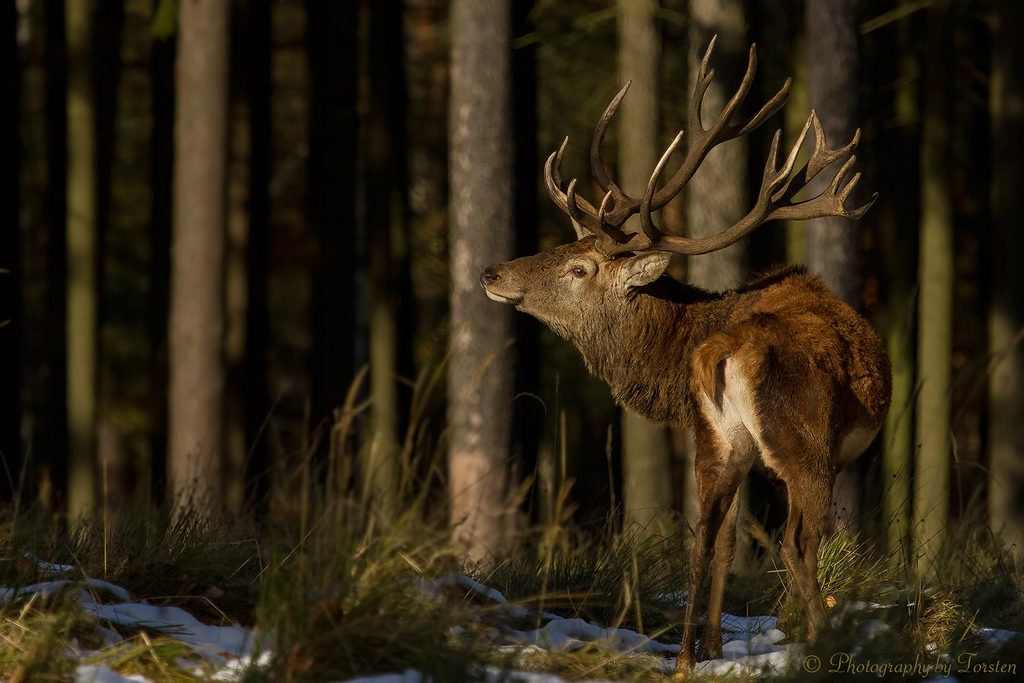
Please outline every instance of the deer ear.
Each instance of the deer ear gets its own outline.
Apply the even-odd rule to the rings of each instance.
[[[623,288],[630,288],[644,286],[659,278],[665,271],[671,258],[671,253],[659,251],[651,251],[647,252],[640,252],[633,256],[625,259],[619,270],[618,279]]]

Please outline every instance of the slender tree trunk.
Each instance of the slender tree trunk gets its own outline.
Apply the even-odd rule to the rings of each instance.
[[[661,38],[656,19],[658,0],[618,0],[618,62],[620,83],[631,81],[630,91],[622,103],[619,115],[619,147],[618,164],[619,180],[624,191],[634,196],[642,196],[651,173],[658,160],[659,114],[658,81],[660,62]],[[668,430],[663,426],[654,424],[623,407],[621,420],[624,529],[634,525],[648,534],[664,534],[672,501],[671,478],[671,458]],[[629,228],[639,232],[639,222]]]
[[[310,75],[309,98],[309,138],[307,216],[318,249],[312,265],[312,297],[309,314],[312,342],[309,361],[313,420],[332,420],[334,410],[342,405],[356,369],[356,348],[365,332],[357,322],[357,272],[364,268],[365,248],[357,221],[358,208],[366,202],[359,194],[362,180],[356,178],[360,152],[361,119],[358,112],[368,106],[365,100],[361,102],[360,72],[366,68],[367,37],[363,17],[370,9],[361,0],[305,0],[307,43]],[[275,121],[278,136],[294,137],[295,121]],[[283,103],[286,84],[279,83]],[[367,355],[362,349],[360,365]]]
[[[174,69],[177,42],[169,38],[153,40],[149,69],[152,77],[152,126],[149,150],[151,174],[152,203],[149,216],[149,227],[151,250],[149,266],[151,276],[147,302],[147,336],[153,352],[150,371],[154,388],[169,386],[168,364],[171,243],[173,202],[174,112],[175,108]],[[155,390],[150,400],[149,411],[153,415],[152,434],[150,441],[151,457],[150,488],[159,501],[170,490],[167,485],[168,413],[168,392]]]
[[[97,207],[96,108],[91,66],[94,11],[93,3],[86,0],[65,0],[65,20],[68,64],[67,134],[68,146],[67,188],[67,411],[69,444],[68,485],[68,516],[72,521],[91,516],[96,505],[96,383],[98,330],[97,263]]]
[[[717,35],[712,61],[716,75],[704,98],[703,109],[705,120],[710,121],[719,114],[738,86],[746,65],[748,47],[746,19],[742,0],[690,0],[691,27],[690,32],[689,65],[691,88],[710,40]],[[747,166],[748,146],[746,138],[741,137],[718,146],[712,150],[687,186],[687,224],[691,237],[701,237],[721,232],[739,220],[748,210]],[[734,288],[742,284],[747,275],[747,240],[744,239],[721,251],[690,258],[688,264],[690,282],[702,288],[718,291]]]
[[[407,0],[406,5],[406,48],[408,144],[408,191],[411,274],[417,328],[414,341],[414,359],[417,366],[439,362],[447,350],[441,332],[444,328],[448,297],[448,265],[444,248],[447,224],[447,134],[448,58],[443,30],[448,2],[444,0]]]
[[[169,338],[169,435],[168,458],[170,490],[177,506],[191,503],[200,514],[215,516],[222,504],[223,434],[225,371],[223,352],[224,318],[225,195],[229,0],[190,0],[180,5],[178,31],[173,236]]]
[[[268,370],[267,352],[269,341],[268,270],[270,234],[270,190],[272,151],[271,108],[271,0],[247,0],[245,30],[247,38],[245,59],[248,97],[249,157],[248,222],[246,272],[247,309],[246,313],[245,356],[242,364],[241,383],[244,400],[244,415],[246,438],[246,503],[258,510],[265,510],[268,502],[268,450],[263,430],[271,407],[268,398]]]
[[[400,476],[399,439],[398,374],[397,370],[399,335],[396,317],[397,294],[396,263],[393,238],[404,234],[406,215],[401,188],[404,148],[403,142],[405,122],[402,116],[403,71],[401,60],[395,59],[394,48],[402,42],[401,24],[394,19],[402,14],[401,2],[394,0],[375,0],[367,2],[369,14],[368,57],[364,72],[364,89],[369,92],[369,105],[362,138],[366,168],[366,214],[369,249],[369,287],[367,294],[370,360],[370,387],[373,415],[373,432],[364,468],[364,484],[379,503],[379,509],[386,519],[396,514],[397,489]]]
[[[67,385],[68,336],[67,331],[68,258],[67,247],[68,189],[68,76],[67,41],[64,17],[66,0],[45,0],[41,11],[34,14],[41,20],[35,28],[43,33],[44,49],[41,67],[45,75],[44,105],[46,190],[44,197],[41,247],[45,253],[45,316],[36,321],[45,331],[45,364],[48,375],[41,386],[45,415],[32,436],[39,502],[51,513],[65,512],[57,506],[65,505],[70,463],[65,454],[70,454]]]
[[[230,95],[228,120],[227,205],[225,260],[225,322],[224,351],[227,387],[226,391],[224,437],[224,487],[226,508],[235,515],[242,512],[246,496],[245,472],[248,449],[245,413],[246,391],[244,373],[246,369],[248,319],[250,307],[248,261],[249,252],[251,183],[250,174],[253,138],[250,117],[252,98],[246,74],[251,67],[250,18],[257,4],[249,0],[234,0],[231,15],[230,52]]]
[[[19,220],[20,184],[9,179],[19,177],[22,161],[22,152],[19,132],[21,100],[21,70],[17,39],[18,13],[16,4],[8,2],[0,10],[0,90],[9,94],[0,114],[0,128],[3,132],[0,141],[0,156],[11,175],[0,193],[0,223],[8,227],[0,231],[0,269],[8,271],[0,274],[0,331],[0,502],[11,501],[19,492],[17,482],[22,470],[21,420],[22,416],[23,325],[21,251]]]
[[[689,64],[691,91],[696,80],[700,64],[711,39],[717,35],[712,61],[716,76],[704,97],[703,110],[706,121],[718,116],[739,85],[747,63],[747,29],[743,0],[690,0],[691,25],[690,29]],[[746,137],[741,137],[713,148],[687,186],[686,197],[687,224],[691,237],[701,237],[719,233],[731,226],[748,212],[747,165],[748,145]],[[747,238],[722,250],[688,259],[689,282],[697,286],[714,292],[739,287],[748,275]],[[693,475],[693,438],[687,435],[687,456],[684,501],[687,522],[693,529],[696,524],[697,506],[686,501],[696,501],[696,484]],[[746,564],[748,543],[743,524],[739,524],[735,566]],[[746,511],[746,484],[741,490],[741,510]]]
[[[915,243],[905,228],[912,220],[907,214],[916,210],[916,200],[908,194],[918,191],[904,179],[916,176],[918,143],[914,133],[919,115],[916,85],[910,83],[899,89],[896,99],[896,117],[902,124],[896,133],[900,143],[896,153],[895,169],[888,175],[897,190],[883,224],[883,243],[888,281],[886,346],[892,365],[892,401],[883,431],[882,454],[883,518],[887,548],[892,557],[898,559],[905,557],[911,529],[911,474],[913,469],[916,302],[916,283],[913,270],[907,265],[914,262]],[[903,19],[899,28],[900,71],[903,79],[919,71],[912,45],[909,20]],[[912,0],[900,0],[905,4]]]
[[[998,0],[996,4],[991,87],[991,101],[993,149],[992,204],[994,229],[993,266],[991,274],[992,300],[989,315],[989,342],[993,363],[989,380],[989,521],[993,530],[1019,559],[1024,557],[1024,341],[1024,272],[1019,263],[1024,244],[1020,229],[1021,218],[1024,214],[1024,160],[1020,157],[1024,146],[1024,37],[1024,5],[1014,0]]]
[[[490,302],[480,291],[479,276],[485,266],[512,258],[514,245],[513,210],[514,166],[511,117],[511,9],[508,0],[454,0],[451,7],[451,71],[449,167],[450,191],[450,351],[448,377],[450,446],[448,451],[450,514],[453,538],[471,560],[479,561],[505,550],[509,459],[514,361],[512,311]]]
[[[857,127],[858,0],[806,0],[806,21],[809,107],[816,111],[832,147],[844,145],[852,138]],[[860,235],[859,222],[840,217],[824,217],[807,222],[806,264],[809,270],[822,277],[838,297],[858,310],[861,302]],[[860,506],[861,477],[855,462],[838,473],[833,490],[833,523],[838,526],[856,527]],[[822,174],[809,190],[810,196],[816,195],[827,186],[826,174]]]
[[[949,187],[949,162],[950,138],[947,118],[949,58],[949,0],[936,0],[929,8],[925,103],[921,169],[921,207],[919,279],[920,283],[918,349],[918,374],[920,386],[917,402],[916,427],[918,454],[914,476],[914,554],[920,571],[927,573],[944,536],[949,502],[950,381],[951,377],[953,287],[954,274],[952,214]]]

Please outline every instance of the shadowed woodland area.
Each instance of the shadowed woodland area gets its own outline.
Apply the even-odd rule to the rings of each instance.
[[[665,536],[694,525],[693,445],[685,430],[653,425],[615,406],[605,383],[588,374],[576,349],[531,318],[488,299],[478,284],[483,267],[569,242],[571,221],[547,198],[543,162],[569,136],[562,172],[593,202],[603,196],[588,167],[589,142],[602,111],[626,79],[634,83],[604,142],[604,160],[626,191],[639,196],[662,151],[687,124],[692,78],[712,35],[718,35],[704,117],[714,117],[740,83],[750,43],[757,43],[758,72],[742,114],[748,117],[793,76],[789,105],[750,135],[723,146],[657,218],[670,235],[717,234],[748,211],[776,128],[788,150],[814,107],[833,146],[845,145],[860,127],[855,206],[880,195],[864,218],[769,223],[727,251],[673,260],[671,276],[711,290],[730,289],[777,263],[805,264],[874,325],[893,364],[893,402],[885,428],[862,458],[841,473],[834,492],[835,522],[885,546],[927,558],[953,519],[986,525],[1018,558],[1024,537],[1024,268],[1024,4],[1011,0],[619,0],[203,0],[7,0],[0,9],[3,89],[0,160],[9,170],[0,208],[0,441],[0,498],[11,510],[34,505],[65,520],[115,519],[130,510],[189,504],[213,519],[250,516],[267,524],[307,528],[312,499],[326,507],[356,492],[385,525],[408,511],[449,524],[453,540],[471,560],[502,556],[542,527],[564,534],[638,529]],[[784,498],[771,480],[754,474],[743,493],[748,517],[772,535],[785,518]],[[744,532],[738,561],[764,550]]]

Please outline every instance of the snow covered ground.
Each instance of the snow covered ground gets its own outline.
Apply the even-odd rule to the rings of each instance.
[[[264,665],[270,657],[258,634],[237,624],[229,626],[206,625],[182,608],[150,605],[143,600],[135,601],[125,589],[101,580],[74,581],[57,579],[14,589],[0,587],[0,603],[63,590],[80,604],[81,608],[105,625],[151,629],[175,638],[188,645],[195,657],[177,662],[179,667],[211,680],[236,681],[248,667]],[[680,645],[659,642],[629,629],[605,627],[578,619],[542,613],[543,627],[522,631],[507,627],[495,627],[491,637],[501,647],[528,654],[533,648],[572,651],[593,643],[606,650],[626,654],[644,653],[663,656],[664,673],[670,673]],[[743,617],[727,614],[723,615],[723,658],[700,663],[697,668],[704,674],[776,674],[793,671],[805,664],[803,643],[781,644],[787,635],[778,629],[775,616]],[[531,615],[523,606],[512,604],[499,592],[460,574],[420,584],[428,595],[442,596],[444,589],[454,586],[476,592],[514,620]],[[83,664],[77,668],[76,683],[147,682],[144,676],[123,676],[107,667]],[[550,673],[510,672],[492,668],[481,683],[566,683]],[[346,683],[425,683],[419,671],[408,671],[354,679]],[[980,633],[996,646],[1019,634],[995,629],[978,629]],[[108,648],[116,645],[122,640],[115,630],[104,627],[100,627]],[[59,576],[74,568],[38,562],[41,569]],[[82,661],[94,653],[73,642],[71,654]],[[942,683],[956,683],[955,677],[941,679]]]

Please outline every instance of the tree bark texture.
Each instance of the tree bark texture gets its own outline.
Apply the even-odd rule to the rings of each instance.
[[[706,126],[718,116],[739,85],[747,62],[747,30],[743,0],[691,0],[689,4],[691,18],[689,60],[691,91],[696,80],[701,61],[712,38],[717,35],[716,46],[710,61],[716,75],[704,98],[702,112]],[[713,148],[687,186],[687,225],[691,237],[703,237],[719,233],[732,225],[748,212],[747,164],[748,146],[746,138],[738,138]],[[723,250],[690,258],[688,262],[689,282],[703,288],[718,291],[734,288],[742,284],[747,275],[747,240],[743,239]]]
[[[914,555],[921,572],[927,573],[944,537],[949,503],[950,437],[950,399],[953,291],[954,275],[952,209],[950,197],[948,100],[947,91],[949,67],[949,0],[938,0],[929,7],[925,105],[921,157],[921,208],[919,282],[918,374],[919,390],[916,409],[916,439],[918,450],[914,476],[914,514],[913,519]]]
[[[173,227],[169,346],[169,434],[168,461],[170,492],[177,506],[192,504],[200,514],[215,515],[221,506],[225,372],[223,341],[225,320],[224,289],[228,36],[229,0],[182,0],[178,28]]]
[[[705,95],[702,109],[703,121],[708,125],[719,115],[739,85],[747,63],[747,25],[743,0],[690,0],[689,67],[691,93],[696,82],[701,61],[712,38],[718,35],[710,63],[715,71],[715,77]],[[686,188],[686,220],[690,237],[703,237],[723,232],[748,212],[747,164],[749,144],[744,136],[718,146],[711,150]],[[689,283],[708,290],[721,291],[741,286],[748,274],[747,246],[749,241],[745,238],[722,250],[689,258],[687,262]],[[682,440],[685,445],[684,515],[690,528],[695,528],[698,514],[696,482],[694,471],[694,441],[691,433]],[[738,550],[733,564],[742,565],[747,561],[745,533],[741,524],[738,531]],[[746,511],[746,484],[741,489],[740,509]]]
[[[655,0],[618,0],[618,63],[620,84],[631,80],[630,90],[620,106],[618,134],[618,171],[620,185],[628,195],[642,196],[659,156],[659,87],[661,38],[656,16],[659,3]],[[671,457],[668,430],[663,426],[652,423],[623,407],[621,420],[624,529],[634,525],[645,533],[664,535],[672,502],[671,477]],[[639,231],[638,217],[632,217],[628,229]]]
[[[989,518],[992,529],[1019,559],[1024,557],[1024,342],[1024,272],[1018,263],[1024,244],[1020,223],[1024,210],[1024,160],[1020,157],[1024,146],[1024,43],[1021,38],[1024,27],[1024,5],[1013,0],[999,0],[996,4],[991,87],[993,153],[992,204],[994,231],[992,250],[993,266],[991,273],[992,300],[989,316],[989,339],[992,364],[989,380]]]
[[[65,0],[65,25],[68,63],[67,126],[68,155],[67,168],[67,358],[68,482],[68,515],[73,521],[93,514],[96,501],[96,407],[98,323],[97,266],[97,171],[96,106],[92,71],[93,3],[85,0]]]
[[[450,349],[448,376],[450,446],[448,451],[450,514],[453,538],[471,560],[483,560],[505,548],[510,433],[511,429],[514,361],[512,310],[488,300],[480,289],[479,276],[483,267],[512,258],[514,245],[513,210],[514,164],[512,142],[510,74],[511,9],[508,0],[454,0],[451,6],[451,68],[449,168],[450,196],[449,254],[451,274],[450,305]]]
[[[806,0],[805,10],[807,43],[808,105],[817,113],[831,147],[838,148],[851,140],[857,127],[857,79],[858,47],[857,0]],[[806,227],[806,265],[810,271],[822,277],[838,297],[857,309],[861,301],[861,282],[859,256],[860,232],[858,221],[838,217],[825,217],[808,221]],[[855,462],[838,473],[833,489],[833,523],[838,526],[856,526],[860,508],[861,478]],[[826,188],[831,175],[827,172],[818,176],[807,192],[814,197]]]
[[[857,128],[858,0],[806,0],[808,104],[817,113],[831,148],[838,148],[851,140]],[[840,217],[826,217],[808,221],[806,262],[809,269],[823,278],[840,299],[857,308],[861,301],[861,282],[859,256],[860,234],[858,222]],[[833,174],[827,172],[819,175],[808,192],[813,196],[825,188]]]

